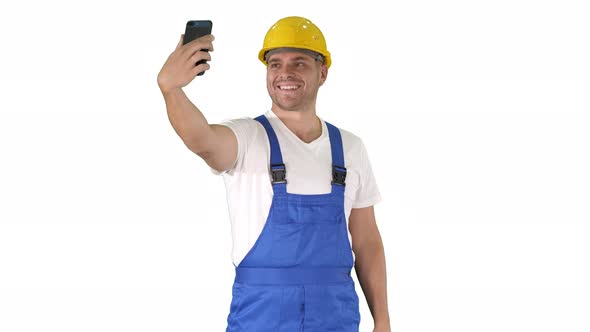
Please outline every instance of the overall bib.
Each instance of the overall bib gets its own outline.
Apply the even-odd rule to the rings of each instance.
[[[236,268],[236,275],[232,291],[232,299],[226,332],[324,332],[329,331],[358,332],[360,320],[359,302],[350,273],[353,266],[353,259],[344,208],[344,183],[346,172],[340,130],[327,122],[331,147],[333,176],[330,193],[309,195],[286,193],[286,170],[276,135],[265,115],[256,118],[265,128],[270,142],[272,185],[274,193],[270,210],[261,234],[252,248]]]

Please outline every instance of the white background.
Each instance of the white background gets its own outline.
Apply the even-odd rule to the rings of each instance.
[[[390,312],[393,332],[472,331],[590,331],[590,60],[590,12],[583,1],[365,1],[187,1],[135,2],[33,1],[1,6],[0,27],[2,48],[0,66],[0,331],[224,331],[228,313],[233,275],[229,221],[222,178],[212,175],[204,162],[187,149],[171,127],[155,77],[176,45],[188,19],[212,19],[216,38],[211,70],[184,88],[189,98],[203,110],[210,123],[241,116],[257,116],[271,107],[265,86],[265,68],[256,58],[267,29],[282,16],[299,15],[311,19],[325,34],[333,59],[327,83],[319,90],[318,115],[360,136],[366,145],[384,201],[374,207],[386,250]],[[372,318],[357,283],[361,301],[362,331],[372,331]]]

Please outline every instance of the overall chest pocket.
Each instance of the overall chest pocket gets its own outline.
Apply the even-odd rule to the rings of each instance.
[[[298,224],[338,224],[344,221],[344,211],[342,207],[329,204],[308,204],[303,203],[299,204],[291,204],[285,207],[285,212],[282,218],[276,218],[275,222],[289,224],[293,223]]]
[[[329,266],[342,265],[346,252],[346,225],[344,213],[342,207],[327,204],[324,206],[316,204],[291,205],[276,218],[271,218],[272,248],[271,256],[273,263],[282,266],[292,266],[304,264],[308,265]]]

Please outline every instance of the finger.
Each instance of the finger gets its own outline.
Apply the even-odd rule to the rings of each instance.
[[[202,49],[212,50],[213,48],[212,42],[215,38],[211,35],[205,35],[194,40],[187,44],[190,44],[190,52],[191,54],[195,52],[199,51]]]
[[[183,35],[182,33],[179,41],[176,47],[176,51],[177,50],[182,46],[184,34]]]
[[[202,60],[210,61],[211,60],[211,56],[208,52],[202,51],[194,54],[190,59],[191,63],[195,63]]]
[[[213,44],[211,42],[207,42],[199,45],[201,45],[201,48],[196,51],[199,51],[204,50],[209,51],[213,51]]]
[[[210,47],[209,51],[214,51],[213,43],[212,43],[215,39],[216,38],[212,35],[210,35],[212,39],[211,40],[211,49]]]
[[[210,42],[214,41],[215,37],[211,34],[207,34],[209,35],[205,35],[199,38],[200,39],[204,41],[206,41]]]
[[[199,65],[198,65],[194,67],[192,71],[192,75],[195,76],[201,72],[206,71],[210,69],[210,65],[208,63],[204,63]]]
[[[196,49],[191,47],[188,51],[187,49],[186,52],[187,59],[195,57],[197,57],[200,59],[205,59],[206,54],[208,54],[208,53],[212,47],[212,45],[210,44],[196,44],[197,47],[200,47]]]

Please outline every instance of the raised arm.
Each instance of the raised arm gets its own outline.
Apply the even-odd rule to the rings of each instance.
[[[214,124],[209,124],[202,113],[187,97],[182,88],[187,85],[201,72],[210,69],[209,63],[204,63],[197,66],[195,64],[201,60],[211,60],[210,54],[201,50],[213,51],[213,36],[209,35],[194,40],[182,46],[183,35],[175,50],[170,55],[158,75],[158,84],[165,100],[169,120],[176,132],[188,148],[203,159],[211,167],[219,171],[225,171],[231,167],[237,156],[237,140],[233,132],[228,127]]]

